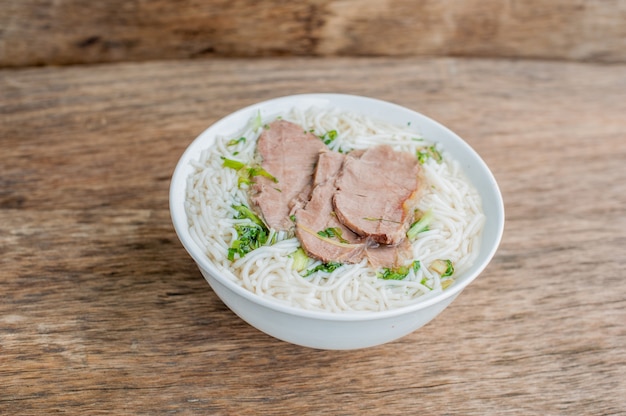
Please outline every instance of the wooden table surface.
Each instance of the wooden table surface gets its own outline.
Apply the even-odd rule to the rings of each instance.
[[[58,411],[75,414],[282,414],[613,415],[626,413],[626,66],[524,60],[383,58],[276,58],[178,61],[0,70],[0,414],[50,414]],[[168,212],[168,187],[173,168],[186,146],[207,126],[235,109],[265,99],[301,92],[339,92],[371,96],[408,106],[445,124],[466,139],[490,165],[504,195],[507,220],[502,244],[492,263],[449,308],[427,326],[395,342],[361,351],[319,351],[284,343],[259,332],[236,317],[216,297],[178,241]]]

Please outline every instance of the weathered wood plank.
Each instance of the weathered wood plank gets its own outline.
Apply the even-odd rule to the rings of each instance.
[[[147,2],[135,0],[115,0],[95,3],[83,0],[3,0],[0,9],[0,66],[52,65],[225,56],[266,56],[289,55],[326,56],[346,55],[351,56],[466,56],[534,58],[626,63],[626,0],[585,1],[581,0],[534,0],[530,1],[472,0],[423,1],[397,0],[312,0],[293,2],[239,0],[233,1],[199,0],[180,2],[161,0]]]
[[[625,408],[626,322],[624,243],[626,239],[626,79],[624,66],[511,60],[383,58],[271,59],[218,59],[57,68],[0,69],[0,374],[0,414],[78,413],[149,414],[414,414],[486,415],[493,414],[620,414]],[[442,122],[466,138],[492,168],[505,198],[507,222],[503,243],[492,264],[439,318],[420,330],[395,343],[360,351],[331,352],[305,349],[274,340],[243,323],[216,298],[178,242],[169,220],[167,203],[170,174],[184,147],[209,124],[237,108],[271,97],[309,91],[336,91],[374,96],[414,108]]]

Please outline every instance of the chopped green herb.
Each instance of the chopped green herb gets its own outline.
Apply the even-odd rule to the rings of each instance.
[[[237,170],[241,169],[247,166],[246,165],[246,164],[240,161],[234,160],[235,159],[230,159],[223,157],[221,157],[223,161],[223,166]]]
[[[239,143],[245,143],[247,139],[246,138],[246,137],[241,136],[243,137],[237,138],[239,139],[234,139],[230,140],[227,144],[227,146],[231,146],[236,145]]]
[[[240,186],[244,184],[248,185],[252,183],[252,179],[256,176],[262,176],[267,178],[275,182],[279,182],[274,176],[269,173],[263,168],[259,166],[249,166],[243,162],[232,159],[221,157],[223,161],[223,166],[226,167],[231,168],[238,171],[238,185]]]
[[[429,158],[433,158],[436,162],[441,163],[442,159],[442,155],[436,148],[434,145],[421,149],[417,151],[417,157],[420,164],[424,164]]]
[[[396,268],[383,268],[381,272],[378,273],[378,278],[386,280],[402,280],[406,278],[412,269],[415,273],[420,269],[421,265],[420,260],[415,260],[411,265],[407,266],[403,266]]]
[[[322,237],[330,238],[334,238],[335,237],[342,243],[349,243],[349,241],[343,238],[342,235],[342,230],[338,227],[331,227],[322,231],[318,231],[317,234]]]
[[[237,255],[241,258],[253,250],[262,246],[267,242],[268,236],[268,232],[262,228],[255,224],[235,224],[234,227],[238,234],[238,239],[234,240],[231,246],[228,250],[228,259],[233,261]]]
[[[303,277],[307,277],[317,272],[321,272],[330,273],[342,266],[344,264],[337,262],[329,262],[327,263],[323,263],[316,266],[311,269],[307,270]]]
[[[266,171],[266,170],[259,166],[260,167],[250,167],[248,170],[248,175],[251,177],[258,176],[262,176],[267,178],[271,180],[275,183],[279,181],[272,175]]]
[[[419,233],[429,230],[429,225],[433,217],[432,210],[428,210],[427,212],[422,214],[418,211],[416,214],[417,220],[412,224],[407,232],[407,238],[410,240],[414,240]]]
[[[296,222],[296,216],[292,214],[292,215],[289,216],[289,217],[292,222]]]
[[[328,145],[333,141],[336,139],[338,134],[336,130],[331,130],[326,133],[322,135],[318,136],[326,145]]]
[[[257,215],[244,205],[235,205],[232,207],[236,210],[235,219],[247,219],[251,223],[240,223],[234,225],[238,238],[231,243],[231,246],[228,250],[228,259],[232,261],[238,256],[239,258],[243,257],[248,253],[266,244],[270,233],[268,228]]]
[[[256,213],[254,213],[251,209],[246,206],[241,204],[242,205],[235,205],[231,206],[237,211],[235,218],[238,219],[248,219],[259,226],[267,228],[265,224]]]

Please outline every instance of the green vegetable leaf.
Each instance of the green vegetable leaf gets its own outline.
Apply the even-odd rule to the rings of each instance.
[[[236,210],[235,219],[246,219],[250,221],[249,223],[240,223],[234,225],[238,238],[231,243],[231,246],[228,250],[228,259],[232,261],[237,257],[242,258],[248,253],[268,243],[269,233],[269,229],[257,215],[244,205],[233,205],[233,208]]]
[[[421,265],[419,260],[415,260],[411,265],[407,266],[403,266],[396,268],[383,268],[381,272],[378,273],[378,278],[386,280],[402,280],[406,278],[411,270],[415,270],[413,271],[416,272],[420,269]]]
[[[333,141],[336,139],[338,134],[336,130],[331,130],[322,135],[318,136],[326,145],[328,145]]]
[[[321,272],[330,273],[343,265],[342,263],[334,262],[330,262],[326,263],[320,264],[308,270],[307,271],[304,275],[304,277],[307,277],[317,272]]]
[[[443,159],[441,153],[436,149],[435,145],[432,145],[421,149],[417,151],[416,155],[420,164],[424,164],[429,158],[433,158],[437,163],[441,163]]]
[[[291,256],[293,258],[292,269],[300,272],[306,268],[309,262],[309,258],[302,248],[298,248]]]
[[[446,277],[451,276],[454,272],[454,267],[451,260],[445,260],[445,261],[447,265],[445,272],[440,276],[442,277]]]
[[[428,210],[427,212],[422,214],[418,211],[416,211],[416,217],[418,217],[417,221],[412,224],[407,232],[407,238],[412,241],[416,238],[419,233],[429,230],[429,226],[433,218],[432,210]]]
[[[454,266],[451,260],[447,259],[447,260],[438,259],[433,261],[429,267],[432,270],[439,274],[441,278],[451,276],[454,272]]]

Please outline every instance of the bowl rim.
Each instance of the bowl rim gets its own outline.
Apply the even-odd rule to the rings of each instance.
[[[177,162],[170,181],[169,198],[170,215],[176,233],[181,243],[200,269],[208,272],[212,277],[232,291],[251,302],[282,313],[320,320],[339,321],[360,321],[384,319],[422,310],[451,297],[456,296],[481,274],[491,261],[501,242],[505,223],[504,206],[501,192],[492,172],[477,152],[462,138],[445,126],[431,118],[409,108],[385,100],[358,95],[335,93],[306,93],[278,97],[251,104],[228,114],[211,124],[203,131],[187,146]],[[184,205],[189,163],[197,153],[197,149],[212,133],[229,124],[231,120],[247,115],[264,107],[290,103],[290,108],[297,102],[332,102],[338,100],[351,101],[382,106],[408,114],[423,122],[430,123],[454,138],[466,153],[471,154],[481,170],[484,177],[495,196],[496,224],[491,246],[480,264],[472,266],[473,270],[462,274],[462,280],[458,280],[447,289],[426,299],[417,299],[412,304],[381,311],[352,311],[338,312],[311,310],[285,304],[271,298],[261,296],[241,286],[222,274],[193,240],[188,232],[188,223]],[[207,143],[201,149],[211,145]]]

